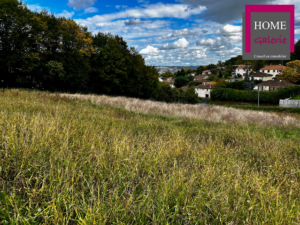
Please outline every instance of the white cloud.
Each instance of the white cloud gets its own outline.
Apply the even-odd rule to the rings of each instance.
[[[86,25],[90,24],[97,24],[103,22],[111,21],[119,19],[130,18],[162,18],[166,17],[175,18],[186,19],[194,15],[200,14],[206,8],[199,6],[200,7],[190,8],[189,6],[181,4],[168,4],[156,3],[158,4],[147,5],[143,8],[139,7],[127,9],[123,11],[115,13],[109,14],[98,15],[85,19],[78,19],[77,21]]]
[[[296,29],[295,32],[295,34],[300,34],[300,29]],[[296,43],[296,42],[295,41],[295,43]]]
[[[70,1],[66,4],[70,7],[73,7],[75,11],[76,10],[85,9],[90,7],[94,5],[96,1],[97,0],[68,0]]]
[[[138,25],[147,23],[147,21],[143,21],[140,19],[135,19],[131,18],[130,20],[125,22],[125,25]]]
[[[216,32],[217,34],[221,34],[223,36],[238,36],[242,35],[242,26],[236,26],[228,24],[226,25],[221,29]]]
[[[116,5],[115,8],[118,9],[123,8],[121,9],[128,8],[128,6],[126,5]]]
[[[151,55],[156,55],[160,53],[161,51],[159,49],[152,46],[148,45],[146,48],[141,50],[140,53],[140,54]]]
[[[61,13],[55,15],[58,17],[60,17],[71,18],[74,14],[73,10],[72,12],[67,12],[69,11],[65,10]]]
[[[167,35],[163,36],[163,39],[170,39],[179,37],[183,37],[192,36],[196,34],[196,32],[191,31],[188,29],[184,29],[182,30],[177,30],[173,33],[171,33]]]
[[[38,4],[34,4],[30,5],[27,5],[27,6],[31,11],[35,11],[39,12],[43,10],[49,11],[51,10],[47,7],[43,7]]]
[[[189,42],[184,38],[182,38],[172,43],[168,43],[163,45],[162,49],[172,49],[183,48],[187,48],[189,46]]]
[[[98,9],[94,7],[88,7],[90,8],[86,8],[84,12],[85,13],[93,13],[98,12]]]

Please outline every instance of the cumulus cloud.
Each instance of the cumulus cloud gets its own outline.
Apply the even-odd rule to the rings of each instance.
[[[242,26],[236,26],[228,24],[223,27],[223,28],[216,31],[216,33],[222,35],[225,39],[226,41],[235,42],[240,42],[242,39]]]
[[[228,24],[226,25],[221,29],[216,32],[217,34],[221,34],[223,36],[238,36],[242,35],[242,26],[236,26]]]
[[[233,49],[234,46],[229,42],[224,39],[225,38],[218,37],[215,39],[210,39],[212,38],[207,39],[203,39],[199,40],[196,42],[197,46],[203,46],[207,47],[207,50],[211,52],[213,52],[218,55],[223,55],[227,54],[229,50]]]
[[[84,12],[85,13],[93,13],[98,12],[98,9],[94,7],[88,7],[90,8],[86,8]]]
[[[205,6],[207,9],[201,15],[203,18],[221,23],[227,23],[242,18],[242,12],[246,11],[245,10],[245,5],[250,4],[265,4],[269,3],[269,0],[222,0],[224,1],[216,0],[180,0],[183,4],[188,4],[195,7],[200,6]]]
[[[58,17],[60,17],[71,18],[74,14],[73,10],[72,12],[67,12],[69,11],[65,10],[63,12],[56,15]]]
[[[171,33],[167,35],[163,36],[163,39],[171,39],[173,38],[184,37],[196,35],[196,32],[191,31],[188,29],[185,29],[181,30],[177,30],[173,33]]]
[[[73,7],[75,11],[76,10],[85,9],[90,7],[94,5],[96,1],[97,0],[68,0],[70,1],[66,4],[70,7]]]
[[[148,45],[146,48],[141,50],[140,53],[140,54],[151,55],[156,55],[160,53],[161,51],[159,49],[152,46]]]
[[[162,48],[160,49],[171,49],[186,48],[189,46],[189,42],[184,38],[182,38],[172,43],[170,43],[164,44]]]
[[[205,7],[197,6],[199,7],[190,8],[189,6],[182,4],[168,4],[156,3],[158,4],[147,5],[143,8],[141,7],[131,8],[120,12],[109,14],[98,15],[85,19],[76,20],[79,22],[87,23],[91,24],[95,24],[103,22],[111,21],[119,19],[130,18],[161,18],[168,17],[173,18],[186,19],[194,15],[200,14],[201,12],[205,10]],[[88,1],[94,1],[90,0]]]
[[[131,18],[130,20],[125,22],[124,24],[128,26],[129,24],[129,26],[132,25],[138,25],[148,23],[150,22],[145,21],[140,20],[142,19],[135,19]]]

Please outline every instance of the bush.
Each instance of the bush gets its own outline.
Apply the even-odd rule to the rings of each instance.
[[[211,98],[212,100],[233,101],[254,102],[258,101],[258,92],[256,91],[251,91],[237,90],[229,88],[215,88],[211,93]],[[278,103],[280,99],[285,99],[300,93],[300,86],[291,86],[293,87],[289,87],[281,89],[277,91],[273,91],[269,92],[265,91],[260,91],[260,96],[259,98],[260,102],[271,103]]]
[[[229,88],[239,90],[244,90],[243,84],[244,82],[243,80],[241,81],[237,81],[229,83],[226,84],[224,88]],[[263,82],[260,80],[255,80],[253,81],[257,84]]]
[[[193,82],[189,82],[188,85],[189,87],[201,85],[202,83],[203,82],[191,81]]]
[[[190,82],[190,81],[187,77],[183,76],[180,76],[176,78],[174,84],[177,88],[183,87],[184,86]]]

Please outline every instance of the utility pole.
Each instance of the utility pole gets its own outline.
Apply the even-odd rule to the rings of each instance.
[[[3,94],[4,92],[4,80],[1,80],[3,88]]]
[[[258,87],[258,108],[259,106],[259,85]]]

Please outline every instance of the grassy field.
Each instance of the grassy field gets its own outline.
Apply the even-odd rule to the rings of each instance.
[[[239,110],[226,108],[169,104],[123,98],[115,98],[103,96],[61,95],[13,90],[0,94],[0,224],[228,224],[300,224],[300,170],[299,119],[271,113]]]
[[[300,100],[300,95],[298,95],[291,98],[293,100]]]

